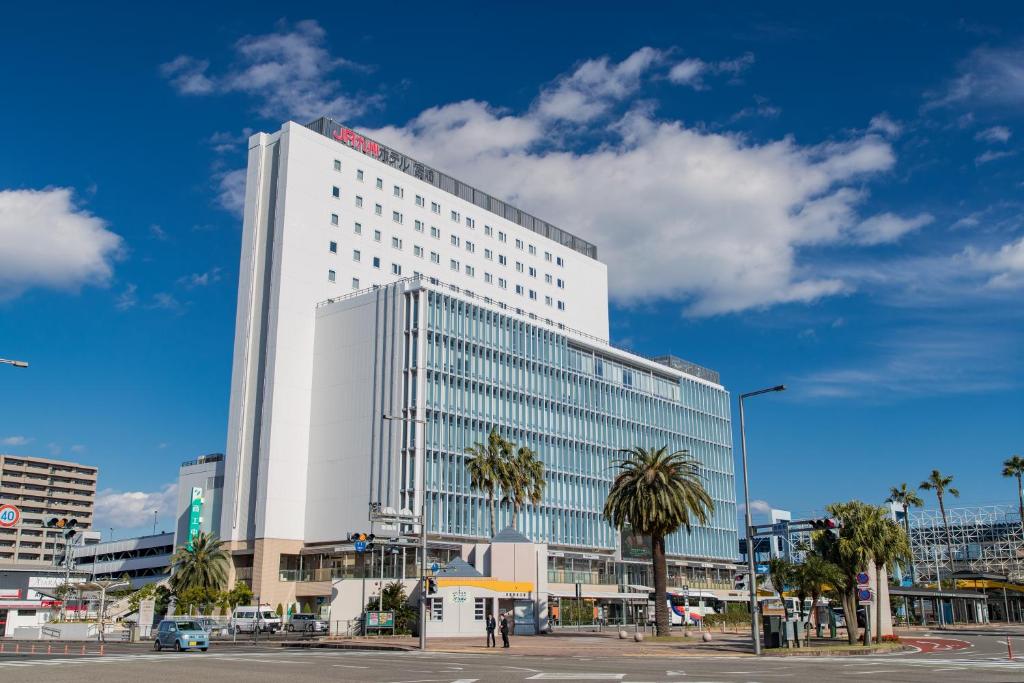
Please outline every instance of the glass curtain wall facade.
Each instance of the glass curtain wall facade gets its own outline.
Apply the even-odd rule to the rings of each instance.
[[[535,451],[546,467],[547,486],[540,506],[524,505],[517,527],[535,541],[558,546],[614,551],[617,533],[600,515],[615,472],[618,449],[634,446],[686,449],[699,460],[707,489],[716,503],[711,523],[667,538],[667,552],[672,555],[732,560],[736,557],[737,539],[729,396],[723,388],[671,370],[657,371],[642,362],[632,365],[622,355],[588,342],[434,289],[418,288],[407,293],[405,394],[407,407],[425,421],[421,430],[406,429],[404,471],[409,501],[415,484],[415,436],[422,433],[429,532],[433,535],[473,539],[490,535],[487,497],[471,488],[464,449],[485,440],[492,426],[504,437]],[[499,505],[499,530],[511,521],[511,509]]]

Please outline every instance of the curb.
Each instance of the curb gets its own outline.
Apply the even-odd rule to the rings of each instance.
[[[372,650],[401,652],[416,651],[418,648],[410,646],[387,644],[363,643],[353,643],[330,641],[315,641],[311,642],[297,641],[286,642],[278,644],[282,648],[318,649],[364,650],[362,651]]]
[[[803,656],[813,657],[840,656],[867,656],[879,654],[891,654],[905,652],[913,652],[917,649],[905,645],[898,648],[886,648],[866,647],[859,650],[831,650],[826,648],[816,649],[806,649],[796,648],[790,651],[782,652],[763,652],[763,656],[772,657],[780,657]]]

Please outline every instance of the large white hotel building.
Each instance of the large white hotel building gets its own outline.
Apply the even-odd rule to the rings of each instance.
[[[618,449],[635,445],[687,449],[699,460],[716,508],[711,524],[669,538],[670,584],[728,591],[738,550],[729,398],[716,373],[673,357],[651,360],[609,345],[607,273],[594,245],[325,117],[305,126],[290,121],[273,134],[259,133],[250,138],[229,423],[220,534],[233,550],[232,578],[247,579],[265,602],[327,605],[342,582],[362,576],[418,577],[415,553],[358,559],[344,539],[367,528],[370,504],[417,511],[425,501],[432,559],[446,560],[489,536],[486,499],[469,485],[464,448],[484,439],[493,425],[508,439],[534,449],[546,466],[547,487],[542,504],[523,508],[517,530],[548,549],[546,586],[582,583],[612,594],[620,587],[650,585],[648,562],[630,562],[631,551],[600,516]],[[510,519],[503,509],[499,528]]]

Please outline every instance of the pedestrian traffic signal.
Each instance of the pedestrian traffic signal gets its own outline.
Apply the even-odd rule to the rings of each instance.
[[[430,595],[436,594],[438,591],[438,585],[436,579],[432,578],[427,578],[427,594]]]
[[[748,574],[736,574],[734,580],[736,590],[747,590],[747,582]]]
[[[824,518],[822,519],[814,519],[810,520],[810,525],[813,530],[836,530],[841,528],[841,524],[836,518]]]

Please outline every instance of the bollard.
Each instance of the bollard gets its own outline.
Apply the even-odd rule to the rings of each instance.
[[[81,655],[85,655],[85,646],[84,643],[81,647]]]
[[[20,654],[20,643],[17,643],[16,646],[15,654]]]
[[[1008,659],[1012,661],[1014,659],[1012,651],[1011,640],[1009,635],[1007,635],[1007,641],[1008,655]]]
[[[0,642],[0,654],[3,654],[4,652],[4,643],[2,642]]]
[[[65,645],[64,651],[64,655],[68,655],[69,653],[69,645],[67,642]]]
[[[34,655],[35,653],[35,643],[32,643],[30,649],[30,654]]]
[[[105,643],[101,643],[100,646],[99,653],[102,657],[105,653]]]
[[[52,654],[52,644],[50,643],[48,643],[47,648],[47,655]]]

